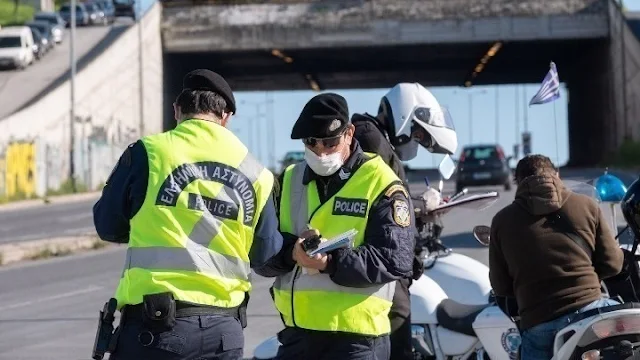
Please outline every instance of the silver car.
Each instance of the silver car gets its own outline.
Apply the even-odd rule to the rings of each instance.
[[[64,30],[66,26],[65,22],[59,14],[54,12],[39,12],[34,16],[34,20],[37,21],[47,22],[51,25],[53,38],[56,44],[61,43],[64,37]]]

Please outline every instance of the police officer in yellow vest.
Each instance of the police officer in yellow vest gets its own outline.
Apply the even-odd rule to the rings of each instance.
[[[103,190],[102,197],[94,206],[94,221],[98,234],[103,240],[128,244],[125,266],[115,296],[121,315],[120,325],[116,332],[117,342],[110,358],[116,360],[214,359],[223,360],[243,359],[243,329],[246,325],[246,307],[251,286],[249,269],[261,265],[280,251],[282,244],[272,192],[274,180],[272,173],[258,162],[234,134],[225,128],[236,109],[234,96],[228,84],[220,75],[208,70],[195,70],[185,76],[182,91],[173,105],[178,126],[171,131],[144,137],[125,151]]]
[[[286,327],[278,336],[282,343],[277,359],[350,359],[354,360],[375,359],[390,359],[389,341],[390,325],[388,314],[391,307],[396,280],[409,276],[412,272],[414,238],[407,191],[391,168],[377,155],[364,153],[354,138],[354,126],[350,123],[347,102],[342,96],[330,92],[314,97],[306,104],[292,130],[291,139],[302,139],[305,147],[305,161],[287,168],[280,179],[280,193],[278,201],[280,228],[286,243],[279,255],[257,270],[262,276],[277,276],[272,291],[276,308],[280,313]],[[358,231],[351,247],[335,250],[326,255],[308,256],[301,246],[302,239],[316,231],[327,239],[353,229]]]

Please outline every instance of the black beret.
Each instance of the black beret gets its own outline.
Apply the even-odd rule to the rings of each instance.
[[[321,138],[331,137],[339,135],[349,123],[349,112],[347,103],[343,96],[333,93],[324,93],[314,97],[307,102],[293,127],[291,135],[291,139],[301,139],[310,137]]]
[[[189,89],[192,90],[201,90],[214,92],[221,96],[225,100],[230,111],[236,114],[236,107],[234,95],[229,85],[222,76],[212,71],[205,69],[198,69],[192,71],[185,75],[183,82],[183,90]]]

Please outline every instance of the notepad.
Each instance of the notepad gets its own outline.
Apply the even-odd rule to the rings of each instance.
[[[325,241],[321,242],[317,248],[306,253],[310,256],[313,256],[317,254],[324,254],[333,250],[340,248],[351,247],[355,236],[359,232],[355,229],[350,230]]]

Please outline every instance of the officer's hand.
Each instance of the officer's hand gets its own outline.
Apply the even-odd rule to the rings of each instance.
[[[306,268],[320,270],[326,270],[327,262],[329,258],[326,254],[317,254],[311,257],[303,250],[302,246],[303,238],[300,238],[295,245],[292,256],[294,261],[300,266]]]

